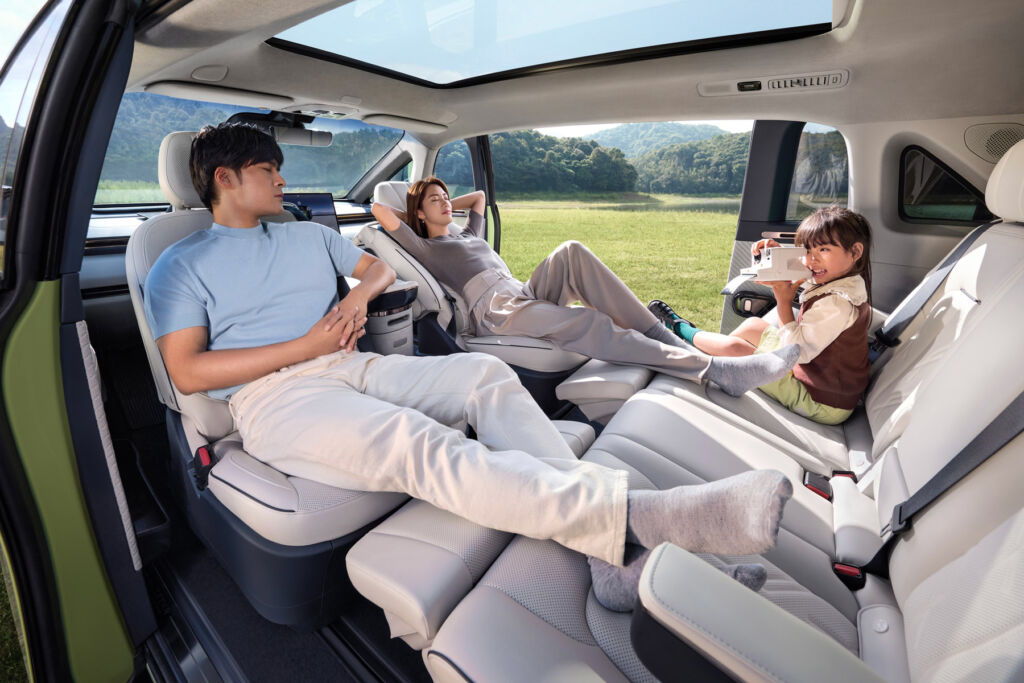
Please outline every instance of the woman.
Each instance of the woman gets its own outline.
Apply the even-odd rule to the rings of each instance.
[[[385,229],[445,285],[460,293],[470,310],[470,319],[476,335],[520,335],[546,339],[564,349],[613,363],[638,365],[696,382],[711,380],[734,397],[786,375],[799,354],[798,346],[786,346],[773,353],[741,358],[714,358],[691,349],[672,334],[598,258],[578,241],[564,242],[537,267],[526,284],[515,279],[500,256],[482,239],[486,198],[481,190],[450,200],[445,182],[432,176],[414,183],[408,193],[405,214],[375,202],[371,211]],[[461,234],[453,235],[449,230],[453,210],[469,209],[469,221]],[[575,301],[583,303],[584,307],[566,306]]]

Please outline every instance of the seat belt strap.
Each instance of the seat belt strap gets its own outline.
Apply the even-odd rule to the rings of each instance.
[[[894,538],[909,529],[914,516],[997,452],[1024,430],[1024,392],[1017,397],[963,449],[910,498],[894,507],[892,521],[882,532],[891,531]]]
[[[909,324],[918,314],[944,280],[950,271],[980,236],[988,229],[1002,221],[993,221],[978,227],[964,238],[939,267],[935,269],[903,307],[888,319],[869,344],[869,359],[872,363],[887,349],[899,344],[901,335]]]
[[[912,518],[1024,431],[1024,392],[1016,398],[966,446],[912,496],[894,507],[891,522],[881,529],[881,535],[891,534],[866,567],[881,573],[888,564],[888,556],[899,537],[912,527]]]

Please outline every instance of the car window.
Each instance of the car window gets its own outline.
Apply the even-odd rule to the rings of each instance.
[[[807,123],[801,135],[787,207],[786,221],[799,221],[823,206],[846,206],[848,201],[849,173],[847,150],[845,140],[836,129],[819,124]]]
[[[66,1],[53,6],[46,17],[40,21],[21,44],[19,49],[8,58],[5,53],[0,53],[0,59],[6,59],[0,80],[0,281],[7,270],[8,217],[17,179],[16,175],[23,139],[43,72],[46,66],[60,27],[71,3]],[[19,27],[10,26],[14,31]]]
[[[95,198],[95,206],[110,209],[167,203],[158,183],[158,155],[161,142],[167,134],[177,131],[197,131],[205,125],[223,122],[236,113],[258,111],[253,109],[223,104],[195,101],[148,93],[126,93],[122,99],[105,158]],[[316,117],[307,128],[332,132],[334,138],[329,146],[323,147],[281,144],[285,160],[282,171],[289,192],[328,192],[337,199],[343,199],[354,184],[402,138],[404,131],[353,120]],[[106,221],[95,221],[90,229],[89,238],[128,235],[137,221],[113,228]]]
[[[940,161],[921,147],[911,145],[901,154],[900,169],[901,190],[900,195],[900,215],[904,220],[915,221],[963,223],[977,224],[984,221],[992,220],[993,216],[987,209],[982,193]]]
[[[705,329],[718,329],[721,316],[721,277],[728,271],[748,157],[752,122],[633,122],[596,129],[589,127],[515,131],[490,135],[496,192],[502,218],[501,253],[515,276],[526,281],[535,267],[559,244],[569,239],[583,242],[645,302],[657,298],[679,306],[686,317]]]
[[[391,176],[388,180],[393,181],[398,181],[409,182],[411,177],[412,162],[410,161],[403,166]]]
[[[458,196],[475,190],[472,163],[470,153],[467,143],[463,140],[457,140],[444,146],[439,150],[435,166],[435,174],[444,180],[452,196]]]

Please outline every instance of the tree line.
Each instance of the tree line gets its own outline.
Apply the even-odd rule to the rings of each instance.
[[[630,160],[620,149],[605,147],[592,140],[547,136],[531,129],[492,135],[491,140],[496,189],[500,198],[503,193],[512,194],[595,192],[642,192],[693,195],[708,194],[738,195],[742,193],[751,133],[722,133],[709,138],[656,148]],[[804,132],[795,170],[794,192],[836,197],[844,192],[848,182],[845,142],[837,131],[823,133]],[[453,185],[473,185],[467,146],[460,141],[441,148],[435,168],[437,174]]]

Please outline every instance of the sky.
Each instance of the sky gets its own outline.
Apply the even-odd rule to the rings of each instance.
[[[5,62],[11,50],[24,30],[43,4],[43,0],[0,0],[0,63]]]

